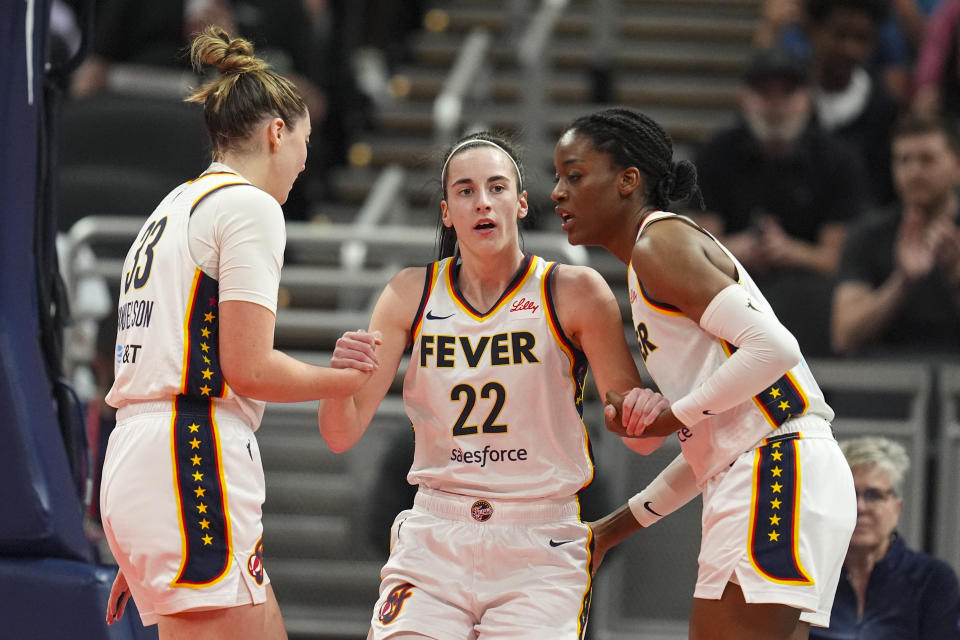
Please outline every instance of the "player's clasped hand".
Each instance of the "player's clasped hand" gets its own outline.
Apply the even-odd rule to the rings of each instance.
[[[341,369],[351,368],[367,372],[375,371],[379,366],[379,361],[376,355],[376,347],[382,343],[380,331],[369,333],[361,329],[356,331],[349,331],[345,333],[337,340],[330,363],[330,367]]]
[[[624,395],[611,391],[607,392],[604,413],[608,429],[622,436],[629,437],[640,437],[644,434],[644,430],[656,420],[662,412],[669,409],[669,401],[659,393],[647,388],[633,388]]]

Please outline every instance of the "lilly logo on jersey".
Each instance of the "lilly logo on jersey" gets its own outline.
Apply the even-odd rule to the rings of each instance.
[[[541,307],[522,296],[519,300],[515,300],[511,305],[510,312],[526,311],[530,310],[531,314],[536,312]]]

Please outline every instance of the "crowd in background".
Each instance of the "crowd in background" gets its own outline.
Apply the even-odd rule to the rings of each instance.
[[[765,0],[740,92],[737,124],[718,132],[695,152],[706,211],[688,207],[686,211],[723,240],[756,277],[781,319],[795,333],[809,356],[955,354],[960,342],[960,230],[957,226],[957,189],[960,184],[960,141],[956,135],[960,4],[952,0]]]
[[[954,356],[960,352],[960,134],[960,0],[763,0],[752,52],[743,69],[736,120],[693,149],[705,207],[679,202],[676,207],[719,238],[747,268],[808,356]],[[311,159],[284,209],[288,219],[307,219],[311,203],[330,197],[329,171],[345,162],[350,143],[373,123],[390,74],[405,61],[407,36],[421,24],[422,2],[323,0],[177,0],[133,3],[125,0],[95,1],[95,33],[90,52],[65,89],[68,100],[81,100],[106,90],[111,65],[127,63],[186,69],[189,35],[210,22],[251,40],[278,71],[293,78],[308,102],[314,134]],[[80,0],[54,1],[52,57],[67,57],[79,47]],[[89,417],[95,460],[101,459],[113,415],[92,409]],[[409,496],[389,497],[389,490],[409,489],[391,480],[401,475],[405,456],[396,456],[397,467],[377,496],[400,503]],[[110,360],[94,362],[100,394],[112,375]],[[398,448],[411,444],[408,433],[398,434]],[[108,330],[97,341],[105,347],[114,339]],[[863,593],[850,591],[851,608]],[[381,542],[380,526],[371,526],[371,533]],[[387,504],[376,515],[393,513]]]

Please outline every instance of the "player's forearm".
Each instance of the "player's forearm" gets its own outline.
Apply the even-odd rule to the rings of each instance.
[[[347,450],[353,446],[360,440],[369,424],[372,416],[362,416],[356,401],[354,397],[324,399],[320,401],[318,412],[318,423],[321,434],[325,442],[332,451],[339,453]]]
[[[596,545],[605,551],[618,545],[624,540],[644,527],[634,517],[628,504],[624,504],[620,508],[608,515],[590,524]]]
[[[224,372],[227,382],[235,392],[242,396],[269,402],[298,402],[353,395],[366,381],[370,374],[353,369],[335,369],[307,364],[276,350],[272,350],[263,358],[252,358],[232,372]]]

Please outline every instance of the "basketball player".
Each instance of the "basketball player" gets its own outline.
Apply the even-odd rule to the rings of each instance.
[[[281,207],[305,162],[310,128],[306,106],[296,88],[254,56],[251,44],[210,27],[193,40],[191,54],[194,65],[213,64],[222,74],[194,92],[188,100],[203,103],[215,161],[204,174],[174,189],[150,215],[126,257],[121,284],[115,364],[116,381],[105,400],[119,410],[105,459],[100,497],[103,523],[109,545],[120,567],[106,615],[110,624],[121,617],[129,588],[145,625],[159,624],[159,638],[285,639],[283,620],[263,565],[261,506],[264,499],[264,477],[255,434],[266,402],[293,402],[354,393],[377,366],[373,358],[356,358],[351,369],[322,368],[299,362],[273,349],[277,293],[286,232]]]
[[[842,562],[857,514],[851,474],[831,433],[832,412],[803,360],[794,337],[780,324],[753,281],[729,251],[689,219],[665,211],[670,202],[696,194],[696,172],[691,162],[674,162],[671,137],[650,118],[626,109],[608,109],[574,120],[556,145],[554,159],[558,179],[552,195],[570,243],[603,246],[628,266],[629,295],[641,354],[647,369],[672,406],[646,427],[634,410],[641,393],[630,391],[622,401],[622,421],[628,435],[645,437],[624,440],[637,452],[651,452],[673,433],[681,441],[682,455],[626,506],[594,525],[598,554],[703,492],[702,541],[690,625],[691,639],[806,638],[810,624],[827,625]],[[616,401],[604,409],[609,415],[617,411]]]
[[[392,382],[406,347],[413,348],[404,381],[404,404],[415,431],[415,453],[407,480],[418,487],[413,508],[399,513],[391,529],[391,554],[382,571],[380,595],[373,614],[369,638],[454,638],[577,639],[584,633],[591,589],[591,531],[580,519],[577,493],[592,481],[594,472],[587,432],[581,417],[583,388],[588,359],[600,392],[639,387],[639,374],[627,347],[616,299],[599,273],[586,267],[559,265],[521,251],[517,221],[528,213],[518,156],[506,140],[483,132],[467,137],[450,149],[441,172],[441,260],[423,268],[405,268],[387,285],[373,311],[369,329],[383,336],[376,353],[381,366],[354,397],[323,400],[319,412],[321,434],[334,451],[345,451],[361,438]],[[340,360],[371,355],[368,343],[351,344],[349,333],[337,344]],[[668,405],[660,395],[646,389],[651,419]]]

